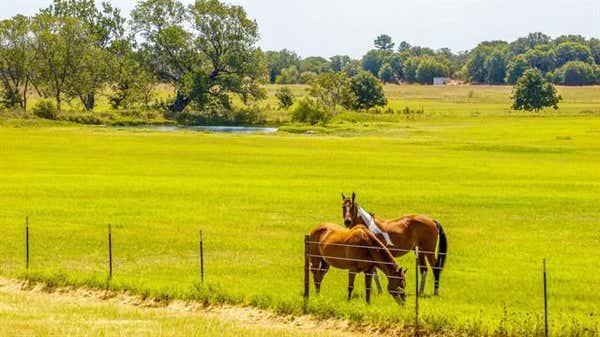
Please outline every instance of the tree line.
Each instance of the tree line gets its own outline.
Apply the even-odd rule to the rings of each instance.
[[[30,17],[19,15],[0,21],[0,103],[7,108],[27,110],[28,96],[33,92],[46,99],[42,105],[60,112],[65,100],[77,100],[88,112],[95,108],[98,95],[107,95],[114,109],[139,109],[156,108],[183,119],[203,114],[215,120],[247,121],[258,114],[252,103],[267,97],[263,85],[270,82],[283,84],[310,83],[309,95],[314,101],[300,102],[314,112],[322,108],[335,112],[339,106],[355,110],[366,109],[387,104],[380,84],[401,82],[430,84],[434,77],[451,77],[471,82],[496,84],[515,83],[528,69],[536,69],[546,81],[570,85],[600,84],[600,40],[571,35],[552,38],[538,32],[509,43],[501,41],[482,42],[471,51],[456,54],[446,48],[437,50],[411,45],[404,41],[396,45],[389,35],[380,35],[374,41],[374,47],[358,60],[340,54],[329,58],[317,57],[301,58],[291,50],[263,51],[257,46],[259,36],[257,23],[248,17],[243,7],[223,3],[218,0],[198,0],[187,6],[178,0],[140,0],[127,18],[108,2],[97,3],[93,0],[53,0],[52,4]],[[165,83],[175,91],[174,98],[168,101],[152,100],[157,83]],[[232,100],[236,95],[247,109],[235,111]],[[283,102],[294,101],[287,92],[282,92]]]
[[[337,55],[328,59],[321,57],[308,57],[303,59],[291,50],[269,51],[265,53],[269,70],[270,82],[275,83],[308,83],[317,74],[330,71],[344,71],[351,75],[362,69],[368,71],[385,83],[412,83],[431,84],[434,77],[449,77],[471,83],[488,84],[515,84],[527,69],[534,68],[540,70],[547,80],[556,84],[569,85],[585,85],[600,84],[600,39],[595,38],[587,39],[578,35],[564,35],[554,39],[540,32],[529,34],[512,42],[498,41],[483,41],[470,51],[454,53],[448,48],[435,50],[426,47],[412,46],[407,41],[401,41],[397,46],[389,35],[382,34],[376,38],[372,49],[359,59],[353,59],[345,55]]]

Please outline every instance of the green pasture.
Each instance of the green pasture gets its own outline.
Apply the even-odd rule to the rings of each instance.
[[[143,295],[251,305],[284,313],[302,313],[303,236],[322,222],[341,222],[340,192],[356,191],[361,205],[384,218],[415,212],[431,215],[445,226],[449,242],[448,261],[441,280],[441,297],[421,299],[421,322],[429,331],[473,335],[540,335],[543,327],[542,258],[548,259],[550,326],[552,336],[598,336],[600,308],[600,230],[600,119],[593,116],[542,116],[509,116],[451,117],[389,122],[383,132],[351,132],[328,135],[299,135],[280,132],[273,135],[232,135],[92,127],[24,121],[3,121],[0,133],[0,273],[10,277],[25,276],[24,219],[29,215],[31,228],[31,267],[28,277],[54,283],[107,287],[107,224],[113,225],[115,265],[111,288],[129,290]],[[311,296],[307,311],[321,317],[339,317],[393,328],[413,326],[414,258],[411,253],[397,261],[408,269],[408,304],[398,307],[389,295],[376,295],[371,306],[364,304],[363,277],[357,278],[355,299],[345,302],[347,272],[334,269],[326,276],[321,296]],[[199,284],[198,255],[198,230],[205,232],[206,283]],[[433,292],[431,274],[427,292]]]

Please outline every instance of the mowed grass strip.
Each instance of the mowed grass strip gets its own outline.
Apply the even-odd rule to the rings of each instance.
[[[600,276],[592,271],[600,267],[598,226],[600,194],[600,119],[590,117],[487,118],[404,122],[398,132],[385,137],[371,136],[342,137],[278,135],[231,135],[81,127],[1,127],[0,132],[0,245],[2,274],[16,277],[24,272],[24,216],[31,216],[31,277],[53,282],[105,286],[107,271],[106,224],[113,224],[114,276],[111,287],[154,296],[249,304],[286,313],[302,312],[303,236],[321,222],[341,222],[340,192],[358,192],[358,201],[368,210],[386,218],[414,212],[431,215],[445,226],[449,241],[448,262],[441,279],[441,298],[425,298],[420,303],[422,324],[432,331],[476,334],[539,335],[543,326],[541,258],[548,258],[551,330],[554,336],[598,335]],[[332,270],[325,279],[321,295],[310,299],[308,311],[323,317],[335,316],[390,326],[410,326],[413,321],[413,296],[404,307],[397,306],[389,295],[375,296],[372,306],[365,305],[362,277],[356,283],[356,299],[345,302],[347,272]],[[198,232],[204,230],[206,269],[205,285],[198,284]],[[408,289],[414,289],[414,258],[411,253],[398,262],[409,269]],[[433,287],[430,274],[428,292]]]

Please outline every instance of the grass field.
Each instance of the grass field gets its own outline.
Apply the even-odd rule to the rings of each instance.
[[[28,277],[53,283],[106,287],[106,226],[113,224],[115,271],[110,287],[158,297],[252,305],[285,313],[302,313],[303,235],[322,222],[340,222],[340,192],[357,191],[360,204],[385,218],[413,212],[429,214],[444,224],[449,240],[448,264],[442,276],[441,297],[421,300],[421,321],[430,331],[452,334],[502,335],[539,335],[543,326],[541,260],[548,258],[550,326],[552,336],[598,336],[600,327],[600,276],[594,271],[600,267],[600,232],[598,228],[600,193],[600,120],[597,116],[600,95],[589,88],[569,88],[574,110],[533,114],[502,113],[492,109],[499,87],[471,87],[480,102],[464,103],[461,114],[433,114],[410,121],[399,116],[348,114],[323,130],[334,135],[300,135],[285,133],[269,135],[231,135],[90,127],[37,121],[0,120],[0,274],[11,277],[24,276],[24,216],[31,216],[31,269]],[[413,296],[404,307],[398,307],[388,295],[376,296],[371,306],[365,305],[362,278],[357,279],[356,298],[346,303],[346,272],[333,270],[326,276],[321,296],[310,298],[308,311],[321,317],[337,317],[395,328],[413,325]],[[468,90],[457,88],[398,87],[406,101],[455,104],[467,92],[455,92],[446,98],[441,90]],[[206,279],[204,285],[198,284],[198,229],[205,231]],[[413,256],[399,259],[400,264],[410,268],[408,289],[414,289]],[[469,113],[478,106],[488,106],[483,114]]]

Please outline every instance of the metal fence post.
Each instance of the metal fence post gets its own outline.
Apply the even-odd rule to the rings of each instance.
[[[309,243],[310,237],[309,235],[305,235],[304,240],[304,296],[305,308],[309,297],[309,281],[310,283],[309,277],[310,279],[309,271],[310,267],[309,258]]]
[[[113,270],[113,266],[112,247],[112,231],[111,224],[108,224],[108,243],[109,263],[109,280],[113,279],[112,278]]]
[[[30,258],[29,239],[29,218],[30,217],[26,216],[26,226],[25,237],[26,261],[26,270],[29,270]]]
[[[419,246],[415,247],[415,257],[416,255],[415,262],[416,260],[415,265],[416,266],[415,273],[415,336],[418,337],[419,335],[419,284],[418,286],[419,278]]]
[[[204,279],[204,267],[203,248],[203,234],[202,230],[199,231],[199,235],[200,241],[199,240],[200,259],[200,275],[201,283],[203,283]]]
[[[547,295],[547,279],[546,264],[546,260],[544,257],[543,262],[543,272],[544,292],[544,327],[545,337],[548,337],[549,333],[548,328],[548,316]]]

